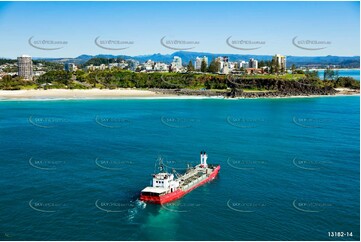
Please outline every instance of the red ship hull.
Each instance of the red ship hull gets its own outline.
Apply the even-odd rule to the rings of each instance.
[[[177,190],[171,193],[166,194],[161,196],[152,196],[140,195],[140,200],[146,202],[158,204],[163,204],[171,202],[181,198],[182,197],[191,191],[200,186],[212,180],[216,177],[219,172],[220,168],[219,164],[210,175],[206,179],[184,191],[180,189]]]

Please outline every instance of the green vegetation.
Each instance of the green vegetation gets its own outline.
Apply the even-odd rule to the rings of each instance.
[[[213,59],[210,64],[208,68],[208,72],[211,73],[218,73],[220,70],[220,65],[219,61],[217,61],[214,59]]]
[[[13,72],[17,72],[18,71],[18,67],[16,66],[10,66],[12,67],[7,67],[3,68],[3,72],[9,73]]]
[[[339,76],[339,74],[338,70],[335,70],[327,68],[324,72],[324,76],[323,79],[326,80],[337,80]]]
[[[194,71],[195,70],[192,62],[193,61],[189,61],[188,66],[187,64],[187,68],[188,72]]]
[[[207,70],[207,64],[205,60],[203,59],[201,63],[201,72],[206,72]]]
[[[72,74],[70,72],[66,72],[66,71],[61,70],[59,71],[50,71],[41,76],[37,79],[37,83],[40,84],[50,84],[50,83],[54,85],[62,85],[67,86],[71,81]]]
[[[258,68],[261,68],[266,66],[271,67],[272,63],[272,61],[264,61],[262,60],[258,62]]]
[[[123,59],[118,57],[119,58],[111,58],[109,59],[105,58],[101,58],[95,57],[97,58],[92,58],[83,64],[82,66],[90,66],[88,65],[100,66],[102,64],[108,65],[110,63],[119,63],[124,60]]]
[[[294,64],[293,63],[291,67],[292,73],[295,73],[296,69],[296,65]]]
[[[318,74],[318,72],[316,71],[311,71],[307,70],[304,72],[307,78],[312,78],[310,79],[316,78],[314,79],[319,79]]]
[[[305,74],[292,74],[288,73],[286,74],[264,74],[246,75],[242,75],[242,79],[270,79],[283,80],[287,80],[291,81],[292,80],[296,80],[303,79],[307,77]]]
[[[360,87],[360,83],[352,78],[346,77],[339,77],[323,81],[318,78],[317,72],[312,72],[308,71],[295,74],[281,74],[237,75],[224,75],[208,73],[141,73],[113,68],[115,69],[97,70],[89,72],[79,70],[73,73],[62,70],[56,70],[50,71],[32,81],[25,81],[18,77],[5,76],[0,82],[0,89],[13,90],[36,88],[52,89],[56,88],[79,89],[102,88],[108,89],[123,88],[150,88],[173,89],[181,89],[185,88],[198,90],[204,88],[210,90],[235,90],[272,91],[281,89],[285,84],[297,87],[300,83],[316,87],[330,87],[334,88],[341,87],[353,88],[356,89]],[[217,68],[217,62],[213,59],[209,69]]]
[[[5,90],[12,90],[29,89],[33,89],[31,88],[37,87],[34,82],[26,81],[19,77],[4,76],[0,82],[0,89]]]
[[[9,64],[13,64],[17,63],[17,60],[15,59],[0,59],[0,65]]]
[[[334,88],[342,88],[340,87],[355,89],[360,89],[360,82],[350,77],[338,77],[337,80],[327,80],[322,82],[326,84],[325,85],[331,86]]]
[[[33,60],[33,65],[35,66],[39,66],[39,64],[42,64],[42,70],[47,71],[59,70],[63,70],[64,67],[63,64],[58,63],[54,62],[50,62],[41,60]]]

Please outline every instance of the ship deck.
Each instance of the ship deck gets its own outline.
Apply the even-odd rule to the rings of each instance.
[[[179,188],[184,191],[189,189],[191,187],[203,181],[204,180],[211,174],[214,169],[215,168],[211,165],[210,164],[208,168],[203,168],[198,165],[198,166],[195,167],[190,169],[182,176],[177,179],[180,181],[180,186]]]

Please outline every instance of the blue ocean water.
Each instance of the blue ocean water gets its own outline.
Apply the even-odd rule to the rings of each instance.
[[[197,100],[74,100],[52,101],[0,101],[1,174],[0,179],[0,240],[356,240],[360,240],[359,159],[360,143],[359,96],[310,98],[226,100],[207,99]],[[221,164],[221,171],[217,179],[195,190],[176,202],[162,206],[145,204],[137,200],[139,191],[148,185],[157,159],[162,158],[165,165],[174,168],[179,172],[189,163],[198,164],[200,150],[208,151],[208,162]],[[343,232],[345,237],[330,237],[328,233]]]
[[[360,80],[360,70],[358,69],[339,69],[338,72],[340,77],[351,77],[357,80]],[[318,72],[318,76],[323,80],[324,75],[324,71],[323,69],[321,70],[317,70]]]

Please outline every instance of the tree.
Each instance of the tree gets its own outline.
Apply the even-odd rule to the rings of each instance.
[[[360,82],[354,79],[355,78],[347,77],[340,77],[333,83],[335,88],[340,87],[345,87],[355,89],[359,89],[360,87]]]
[[[319,79],[318,72],[316,71],[311,71],[308,69],[304,72],[306,76],[306,77],[312,79]]]
[[[325,68],[324,75],[324,80],[336,80],[339,76],[338,71],[332,70],[334,69],[327,68],[326,70]]]
[[[203,59],[201,63],[201,72],[206,72],[207,70],[207,64],[205,60]]]
[[[262,68],[262,67],[266,66],[265,61],[261,60],[260,62],[259,60],[258,67],[258,68]]]
[[[271,66],[270,70],[271,74],[277,73],[276,74],[279,72],[279,67],[277,62],[274,57],[271,62],[271,63],[270,67]]]
[[[60,71],[50,71],[42,75],[37,79],[37,83],[40,84],[53,83],[57,83],[65,85],[68,85],[71,81],[72,74],[66,71],[62,70]]]
[[[218,73],[220,69],[220,65],[219,61],[217,61],[214,59],[213,58],[208,68],[208,72],[214,73]]]
[[[336,70],[334,72],[334,80],[337,80],[339,77],[339,72],[340,71]]]
[[[188,72],[193,71],[194,71],[194,67],[192,61],[190,60],[187,66],[187,68]]]
[[[295,72],[296,68],[295,64],[292,64],[291,69],[293,74]]]

